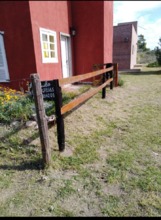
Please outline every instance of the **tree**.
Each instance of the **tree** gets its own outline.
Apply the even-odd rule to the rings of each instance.
[[[161,65],[161,39],[160,37],[159,41],[158,45],[159,43],[159,48],[158,46],[154,49],[155,53],[156,59],[159,65]]]
[[[141,34],[139,35],[138,36],[138,40],[137,44],[138,46],[138,50],[147,51],[148,49],[146,46],[146,41],[144,37],[145,36]]]

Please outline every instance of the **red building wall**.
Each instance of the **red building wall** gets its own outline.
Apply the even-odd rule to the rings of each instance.
[[[112,26],[113,22],[113,1],[8,1],[0,1],[0,31],[5,31],[4,41],[10,77],[11,81],[18,79],[29,78],[31,73],[40,73],[40,80],[48,80],[62,77],[60,42],[60,32],[70,34],[70,27],[73,26],[76,30],[76,36],[71,37],[72,42],[73,70],[73,75],[76,75],[91,72],[94,64],[103,63],[107,63],[112,61],[112,46],[113,30]],[[58,63],[42,63],[41,47],[40,40],[40,34],[39,27],[56,31],[57,35],[58,57]],[[19,82],[16,81],[9,84],[12,87],[19,89]]]
[[[36,71],[36,67],[34,54],[34,50],[32,36],[32,31],[31,27],[30,18],[29,5],[27,1],[0,1],[0,30],[5,32],[4,35],[4,41],[7,60],[9,72],[11,83],[5,82],[7,83],[1,83],[1,85],[9,86],[13,88],[17,88],[17,90],[21,86],[27,82],[22,80],[18,81],[18,79],[28,78],[31,73]]]
[[[63,77],[62,76],[61,58],[60,43],[60,32],[64,33],[69,34],[69,29],[71,21],[70,10],[70,2],[66,1],[30,1],[29,4],[30,6],[31,20],[33,35],[34,43],[34,47],[36,59],[37,72],[40,74],[40,79],[43,80],[49,80],[59,78]],[[58,63],[42,63],[41,47],[40,40],[40,34],[39,29],[40,27],[56,31],[57,35],[58,57]]]
[[[112,49],[113,35],[113,1],[72,1],[71,5],[72,7],[72,14],[73,26],[76,30],[76,36],[73,37],[74,52],[74,65],[75,63],[74,74],[76,75],[85,73],[93,71],[93,65],[96,64],[112,62],[112,53],[113,47]]]
[[[74,53],[74,63],[75,69],[74,74],[77,75],[89,72],[93,71],[92,70],[93,64],[102,63],[103,61],[103,1],[72,1],[72,12],[73,26],[76,30],[76,36],[73,37]]]

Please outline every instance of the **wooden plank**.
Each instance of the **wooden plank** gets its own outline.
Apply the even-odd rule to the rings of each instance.
[[[113,70],[112,70],[108,72],[109,73],[105,75],[107,75],[107,80],[109,78],[113,78]],[[113,67],[113,63],[107,63],[106,65],[106,69],[107,68]],[[113,89],[113,81],[111,81],[110,84],[110,89]]]
[[[102,98],[103,100],[106,96],[106,87],[107,86],[103,87],[102,92]],[[104,73],[103,76],[102,80],[102,84],[104,84],[106,80],[106,73]]]
[[[100,75],[103,73],[113,70],[113,67],[109,67],[111,68],[108,68],[92,72],[89,73],[83,74],[76,76],[69,77],[67,78],[59,79],[59,85],[61,86],[65,84],[69,84],[83,80],[93,77]]]
[[[54,101],[55,101],[56,120],[57,128],[57,139],[58,141],[59,151],[64,151],[65,147],[65,138],[64,125],[64,121],[62,113],[61,115],[62,99],[62,95],[61,86],[60,88],[58,80],[53,80],[54,89],[55,97]]]
[[[80,104],[94,95],[100,90],[108,84],[114,79],[112,78],[108,80],[104,83],[98,87],[87,92],[83,94],[74,100],[73,100],[67,104],[62,107],[61,110],[61,114],[63,114],[71,110]]]
[[[113,89],[113,79],[110,83],[110,89]],[[113,71],[111,71],[110,74],[110,78],[113,78]]]
[[[114,63],[114,76],[115,74],[114,80],[114,84],[116,88],[118,85],[118,63]]]
[[[43,96],[42,92],[40,79],[38,74],[31,74],[32,85],[34,98],[35,103],[36,111],[38,122],[38,126],[39,130],[40,138],[42,149],[42,153],[43,161],[44,165],[49,165],[51,161],[51,154],[49,146],[48,128],[46,117],[45,110],[43,102]]]

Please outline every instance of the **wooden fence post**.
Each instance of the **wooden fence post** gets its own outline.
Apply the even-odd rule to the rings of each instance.
[[[113,78],[113,71],[109,71],[107,76],[107,80],[109,78]],[[112,67],[114,65],[111,63],[107,63],[106,66],[106,68]],[[113,81],[111,81],[110,84],[110,89],[113,89]]]
[[[38,74],[34,73],[36,74],[31,74],[32,85],[34,98],[35,102],[36,111],[38,123],[39,132],[40,134],[40,138],[42,149],[42,153],[43,161],[44,165],[49,165],[51,161],[51,154],[49,145],[48,130],[48,125],[47,123],[45,111],[43,101],[43,97],[42,92],[40,79]]]
[[[106,98],[106,85],[102,90],[102,99]],[[106,73],[103,73],[102,81],[102,85],[106,80]]]
[[[118,63],[114,63],[114,74],[115,78],[114,76],[114,82],[116,88],[118,85]]]
[[[64,125],[64,121],[62,113],[61,115],[62,99],[62,94],[61,87],[59,85],[59,80],[53,80],[54,89],[55,95],[55,106],[56,116],[57,132],[57,138],[59,147],[59,151],[64,151],[65,147],[65,138]]]

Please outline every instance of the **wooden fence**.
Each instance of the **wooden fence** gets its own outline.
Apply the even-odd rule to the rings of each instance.
[[[102,98],[106,98],[106,88],[109,83],[111,90],[113,87],[118,85],[118,68],[117,63],[114,64],[110,63],[107,64],[98,64],[105,68],[88,73],[79,75],[66,78],[58,79],[52,81],[55,97],[54,96],[55,106],[55,110],[57,129],[57,138],[59,149],[59,151],[64,151],[65,147],[65,141],[64,120],[64,114],[70,111],[90,98],[101,90],[102,90]],[[43,160],[44,164],[50,164],[51,158],[49,145],[48,130],[47,121],[43,104],[43,97],[41,87],[41,83],[38,74],[31,74],[32,85],[33,89],[33,93],[36,107],[36,111],[38,120],[38,124],[42,149]],[[84,80],[95,77],[99,76],[102,75],[102,81],[101,85],[97,86],[96,88],[92,88],[67,104],[63,106],[62,99],[62,87],[67,84],[75,83]]]

